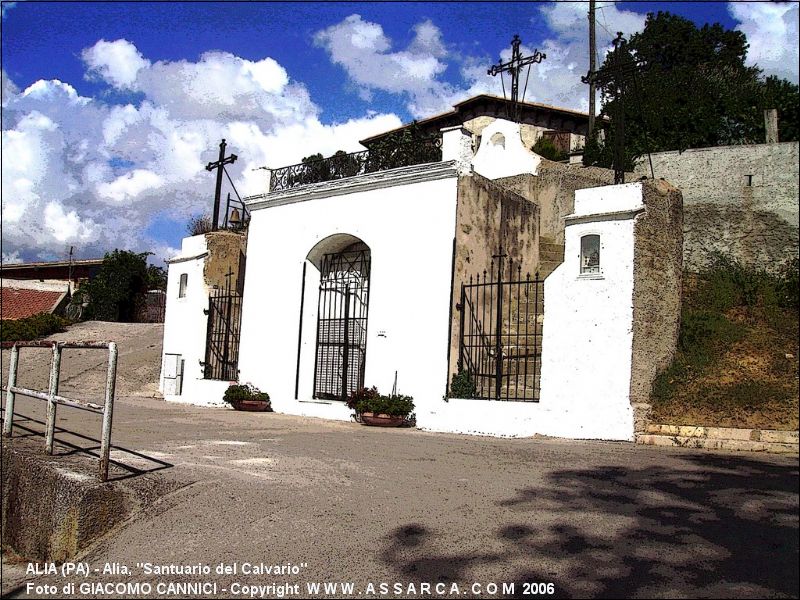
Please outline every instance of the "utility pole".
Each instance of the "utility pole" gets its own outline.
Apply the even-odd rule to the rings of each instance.
[[[596,50],[595,27],[595,0],[590,0],[588,17],[589,21],[589,73],[595,73],[596,69]],[[596,92],[595,83],[592,78],[589,83],[589,119],[587,137],[587,142],[590,138],[594,129],[596,109],[595,103],[596,101]]]
[[[217,172],[214,207],[212,218],[212,231],[218,231],[218,220],[220,206],[222,178],[225,164],[231,164],[237,160],[237,155],[233,154],[226,158],[225,156],[226,142],[223,138],[220,145],[219,161],[207,163],[206,170],[211,171],[216,168]]]

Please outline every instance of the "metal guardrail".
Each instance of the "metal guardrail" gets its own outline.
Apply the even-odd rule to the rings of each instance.
[[[2,344],[3,348],[11,348],[8,385],[3,388],[6,393],[6,399],[3,429],[3,436],[11,437],[12,433],[15,399],[17,394],[48,402],[45,438],[47,453],[53,455],[54,436],[57,404],[61,404],[102,415],[102,424],[99,477],[101,481],[107,481],[108,477],[110,446],[117,363],[117,346],[115,342],[96,341],[74,342],[32,341],[34,342],[7,342]],[[104,401],[103,405],[67,398],[58,394],[62,353],[63,349],[108,349],[108,363]],[[48,392],[16,386],[19,361],[19,348],[43,348],[52,347],[52,354]]]

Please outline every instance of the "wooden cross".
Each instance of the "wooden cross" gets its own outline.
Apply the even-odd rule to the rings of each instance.
[[[218,168],[217,175],[215,193],[215,199],[213,212],[212,231],[218,231],[218,220],[220,204],[222,177],[225,164],[231,164],[237,160],[237,155],[233,154],[226,158],[225,155],[226,142],[223,138],[220,145],[219,161],[207,163],[206,170],[211,171]]]
[[[527,65],[530,70],[530,64],[539,63],[546,58],[546,54],[540,52],[535,49],[533,56],[523,57],[519,49],[521,42],[519,35],[515,34],[511,42],[512,48],[512,59],[504,64],[501,59],[497,65],[493,65],[487,72],[490,75],[495,76],[501,73],[501,82],[503,72],[509,72],[511,76],[511,108],[512,114],[508,115],[515,121],[519,121],[519,94],[518,90],[519,84],[519,77],[521,69]],[[523,98],[524,100],[525,90],[523,90]],[[526,89],[527,87],[527,77],[526,79]]]

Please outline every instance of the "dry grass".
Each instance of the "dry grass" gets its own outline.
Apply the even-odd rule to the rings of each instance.
[[[781,306],[759,299],[754,304],[719,307],[714,288],[702,288],[692,282],[685,289],[682,341],[673,365],[657,379],[652,400],[654,421],[668,424],[794,430],[798,429],[800,387],[799,382],[798,312],[796,307]]]

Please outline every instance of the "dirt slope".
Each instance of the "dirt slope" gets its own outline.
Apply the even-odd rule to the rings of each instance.
[[[160,373],[163,324],[137,323],[118,323],[90,321],[70,326],[67,331],[50,336],[46,339],[73,341],[99,340],[116,342],[118,346],[117,396],[159,397],[158,384]],[[64,350],[62,359],[61,376],[59,390],[62,395],[79,397],[88,400],[103,398],[107,363],[107,350]],[[22,348],[20,354],[18,385],[43,390],[47,390],[51,352],[47,349],[36,349]],[[7,383],[9,350],[2,350],[2,384]]]

